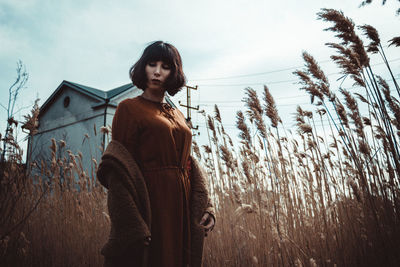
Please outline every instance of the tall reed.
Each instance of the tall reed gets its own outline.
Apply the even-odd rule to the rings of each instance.
[[[331,57],[342,71],[344,76],[353,79],[355,87],[364,89],[365,94],[355,93],[340,86],[335,91],[317,61],[307,52],[302,53],[306,68],[293,72],[299,79],[303,89],[309,94],[316,109],[310,112],[297,106],[296,120],[297,132],[293,133],[286,131],[280,120],[276,106],[268,87],[264,87],[263,106],[256,90],[246,87],[244,100],[247,110],[237,112],[237,125],[240,140],[239,153],[234,159],[238,164],[233,170],[231,160],[221,154],[220,169],[228,169],[235,174],[228,191],[224,190],[225,194],[216,194],[219,201],[216,232],[210,236],[205,251],[205,266],[398,266],[400,262],[397,252],[400,247],[399,218],[399,100],[386,82],[373,71],[368,53],[380,53],[392,78],[394,93],[399,89],[381,45],[376,30],[367,25],[357,28],[354,23],[341,12],[330,9],[323,9],[317,14],[320,19],[334,24],[328,30],[335,33],[341,42],[326,44],[338,52]],[[371,41],[366,51],[362,40],[355,32],[359,28]],[[222,190],[212,188],[216,193]],[[265,123],[268,117],[271,124]],[[222,146],[214,143],[209,145]]]

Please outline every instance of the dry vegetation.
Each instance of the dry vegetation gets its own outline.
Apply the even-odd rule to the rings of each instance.
[[[266,86],[261,100],[254,89],[247,88],[244,100],[247,112],[237,111],[237,127],[240,132],[241,144],[237,152],[230,138],[225,132],[217,105],[213,117],[207,116],[210,143],[202,149],[195,146],[196,155],[205,161],[211,177],[219,177],[211,181],[212,192],[218,207],[217,228],[206,244],[205,257],[206,266],[400,266],[399,197],[400,162],[399,158],[400,114],[399,87],[393,75],[381,45],[378,34],[372,26],[365,25],[358,28],[367,36],[370,43],[365,47],[360,37],[356,34],[353,22],[338,11],[325,9],[318,14],[320,19],[331,22],[333,26],[327,29],[336,33],[341,42],[327,44],[338,52],[330,58],[341,68],[344,76],[354,80],[354,88],[363,89],[364,93],[352,93],[340,87],[334,93],[327,78],[312,56],[304,51],[305,69],[294,72],[303,88],[310,96],[316,110],[307,111],[298,106],[296,112],[297,132],[286,131],[281,122],[274,100]],[[381,78],[373,73],[368,53],[380,53],[392,78],[393,89]]]
[[[399,190],[400,174],[400,90],[387,61],[377,33],[373,27],[366,25],[358,28],[367,36],[370,43],[365,47],[351,20],[334,10],[323,9],[318,15],[320,19],[333,23],[331,29],[341,41],[337,44],[328,44],[338,52],[332,58],[342,70],[344,75],[354,80],[356,88],[364,88],[364,94],[352,93],[344,89],[332,90],[329,81],[312,56],[304,52],[305,68],[294,73],[299,79],[303,90],[309,93],[316,110],[307,111],[297,106],[296,117],[297,131],[292,133],[283,126],[271,94],[265,85],[262,100],[253,89],[247,88],[244,100],[248,110],[237,112],[237,125],[240,135],[241,144],[235,147],[226,132],[217,106],[213,117],[207,115],[210,144],[200,147],[194,142],[193,152],[203,163],[211,177],[210,190],[217,209],[217,226],[207,239],[204,254],[204,266],[400,266]],[[23,167],[20,149],[10,130],[5,139],[8,158],[1,166],[0,209],[0,261],[2,266],[100,266],[102,261],[99,251],[108,236],[109,224],[105,206],[106,193],[97,183],[95,177],[86,175],[81,165],[82,155],[66,151],[64,142],[51,140],[52,160],[48,163],[43,162],[38,166]],[[391,75],[392,88],[372,71],[368,53],[380,53]],[[35,123],[38,110],[36,106],[24,125],[34,139]]]
[[[39,167],[35,162],[28,167],[21,163],[22,152],[14,140],[12,127],[10,132],[5,140],[8,158],[7,162],[2,165],[2,170],[0,193],[1,206],[0,229],[0,258],[1,266],[101,266],[103,261],[99,251],[108,238],[109,228],[108,216],[106,212],[106,193],[93,176],[89,177],[83,169],[82,164],[82,154],[75,155],[70,151],[64,151],[65,141],[56,142],[53,138],[50,145],[51,157],[49,162],[41,161]],[[30,130],[30,135],[34,138],[37,116],[39,111],[36,104],[31,115],[27,116],[23,128]]]

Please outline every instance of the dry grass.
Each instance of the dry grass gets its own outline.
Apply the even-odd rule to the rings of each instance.
[[[1,266],[102,266],[103,259],[99,251],[108,238],[109,230],[109,222],[106,210],[106,192],[96,181],[95,177],[90,177],[83,171],[81,162],[82,154],[75,155],[68,151],[63,151],[66,145],[64,141],[50,140],[51,159],[27,167],[21,163],[21,151],[13,141],[13,135],[9,134],[7,141],[8,154],[8,160],[2,167],[3,175],[1,179],[0,198],[1,196],[0,258]],[[38,108],[36,106],[31,115],[26,117],[27,121],[23,127],[33,134],[37,124],[33,122],[37,117]]]
[[[341,44],[327,44],[336,49],[339,54],[331,56],[345,74],[353,78],[355,86],[364,88],[365,94],[354,94],[339,87],[340,97],[333,93],[328,80],[316,61],[309,53],[304,53],[305,68],[294,73],[299,77],[302,89],[309,93],[316,107],[315,111],[306,111],[298,106],[296,117],[298,131],[293,134],[286,131],[283,125],[279,125],[279,116],[267,87],[264,93],[264,111],[255,90],[247,87],[245,100],[248,111],[237,113],[237,125],[241,142],[238,153],[234,153],[234,147],[227,147],[226,136],[219,131],[223,127],[220,116],[215,120],[208,118],[209,129],[213,138],[201,156],[210,168],[217,170],[219,179],[211,183],[218,210],[216,231],[209,237],[205,250],[205,266],[398,266],[400,262],[397,252],[400,248],[399,213],[399,185],[400,179],[399,156],[399,98],[393,95],[387,83],[374,74],[362,42],[356,33],[354,23],[339,11],[324,9],[319,14],[321,19],[335,23],[329,30],[336,32]],[[372,41],[367,52],[380,53],[386,61],[376,30],[369,26],[360,27]],[[398,91],[397,81],[393,78],[394,92]],[[264,115],[271,120],[270,126],[265,123]],[[224,150],[231,151],[229,158]],[[218,162],[211,157],[223,159]]]

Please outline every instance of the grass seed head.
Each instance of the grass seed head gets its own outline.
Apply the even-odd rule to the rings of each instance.
[[[308,53],[305,50],[303,53],[303,58],[306,63],[306,67],[308,72],[316,79],[320,81],[325,84],[329,84],[328,80],[324,73],[313,56],[312,56]]]
[[[264,108],[266,115],[270,118],[272,127],[276,128],[278,126],[278,122],[281,122],[281,118],[279,117],[277,108],[275,102],[275,101],[267,86],[265,84],[264,86],[264,99],[265,103]]]
[[[237,120],[236,123],[237,128],[240,130],[239,136],[244,144],[247,144],[246,147],[250,147],[252,143],[252,138],[250,132],[250,130],[245,121],[245,118],[242,112],[243,111],[238,111],[236,117]]]
[[[388,41],[389,42],[389,46],[393,46],[391,45],[398,47],[400,46],[400,35],[399,37],[395,37]]]
[[[380,40],[379,35],[377,31],[373,26],[365,24],[366,25],[364,25],[357,27],[362,30],[365,36],[367,36],[371,41],[371,42],[367,47],[367,52],[375,53],[379,52],[379,48],[378,47],[380,44]]]

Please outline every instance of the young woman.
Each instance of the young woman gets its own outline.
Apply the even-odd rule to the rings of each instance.
[[[133,178],[126,175],[128,182],[119,184],[119,189],[115,189],[120,178],[105,175],[100,169],[104,169],[105,164],[99,168],[99,180],[109,189],[108,203],[112,230],[109,242],[102,251],[106,258],[106,265],[113,266],[125,264],[129,266],[142,266],[148,262],[148,266],[196,266],[201,264],[202,239],[195,235],[196,227],[202,229],[202,236],[214,227],[215,221],[212,208],[204,184],[204,175],[197,163],[190,156],[192,134],[182,113],[164,102],[166,92],[173,96],[184,86],[185,81],[180,54],[173,45],[159,41],[148,46],[141,57],[130,69],[130,77],[134,85],[143,90],[143,94],[135,98],[123,100],[118,106],[113,120],[112,131],[112,141],[104,154],[102,163],[109,157],[120,158],[119,163],[127,159],[120,155],[129,155],[132,159],[132,163],[123,163],[125,170],[137,163],[138,174],[142,179]],[[151,234],[151,240],[148,235],[145,242],[133,242],[123,247],[126,242],[116,241],[118,235],[124,235],[124,231],[130,232],[129,227],[137,230],[135,223],[118,223],[124,220],[123,216],[134,217],[130,222],[138,220],[148,227],[147,231]],[[132,188],[127,191],[126,198],[118,200],[117,199],[127,187]],[[130,205],[137,207],[137,215],[133,216],[134,209],[123,210]],[[118,150],[118,143],[127,151]],[[148,212],[146,201],[147,196],[150,210]],[[118,243],[119,249],[115,249],[114,243]],[[141,192],[143,198],[134,194]],[[127,171],[131,176],[134,171]],[[145,186],[140,186],[143,179]],[[143,254],[149,254],[143,258]]]

